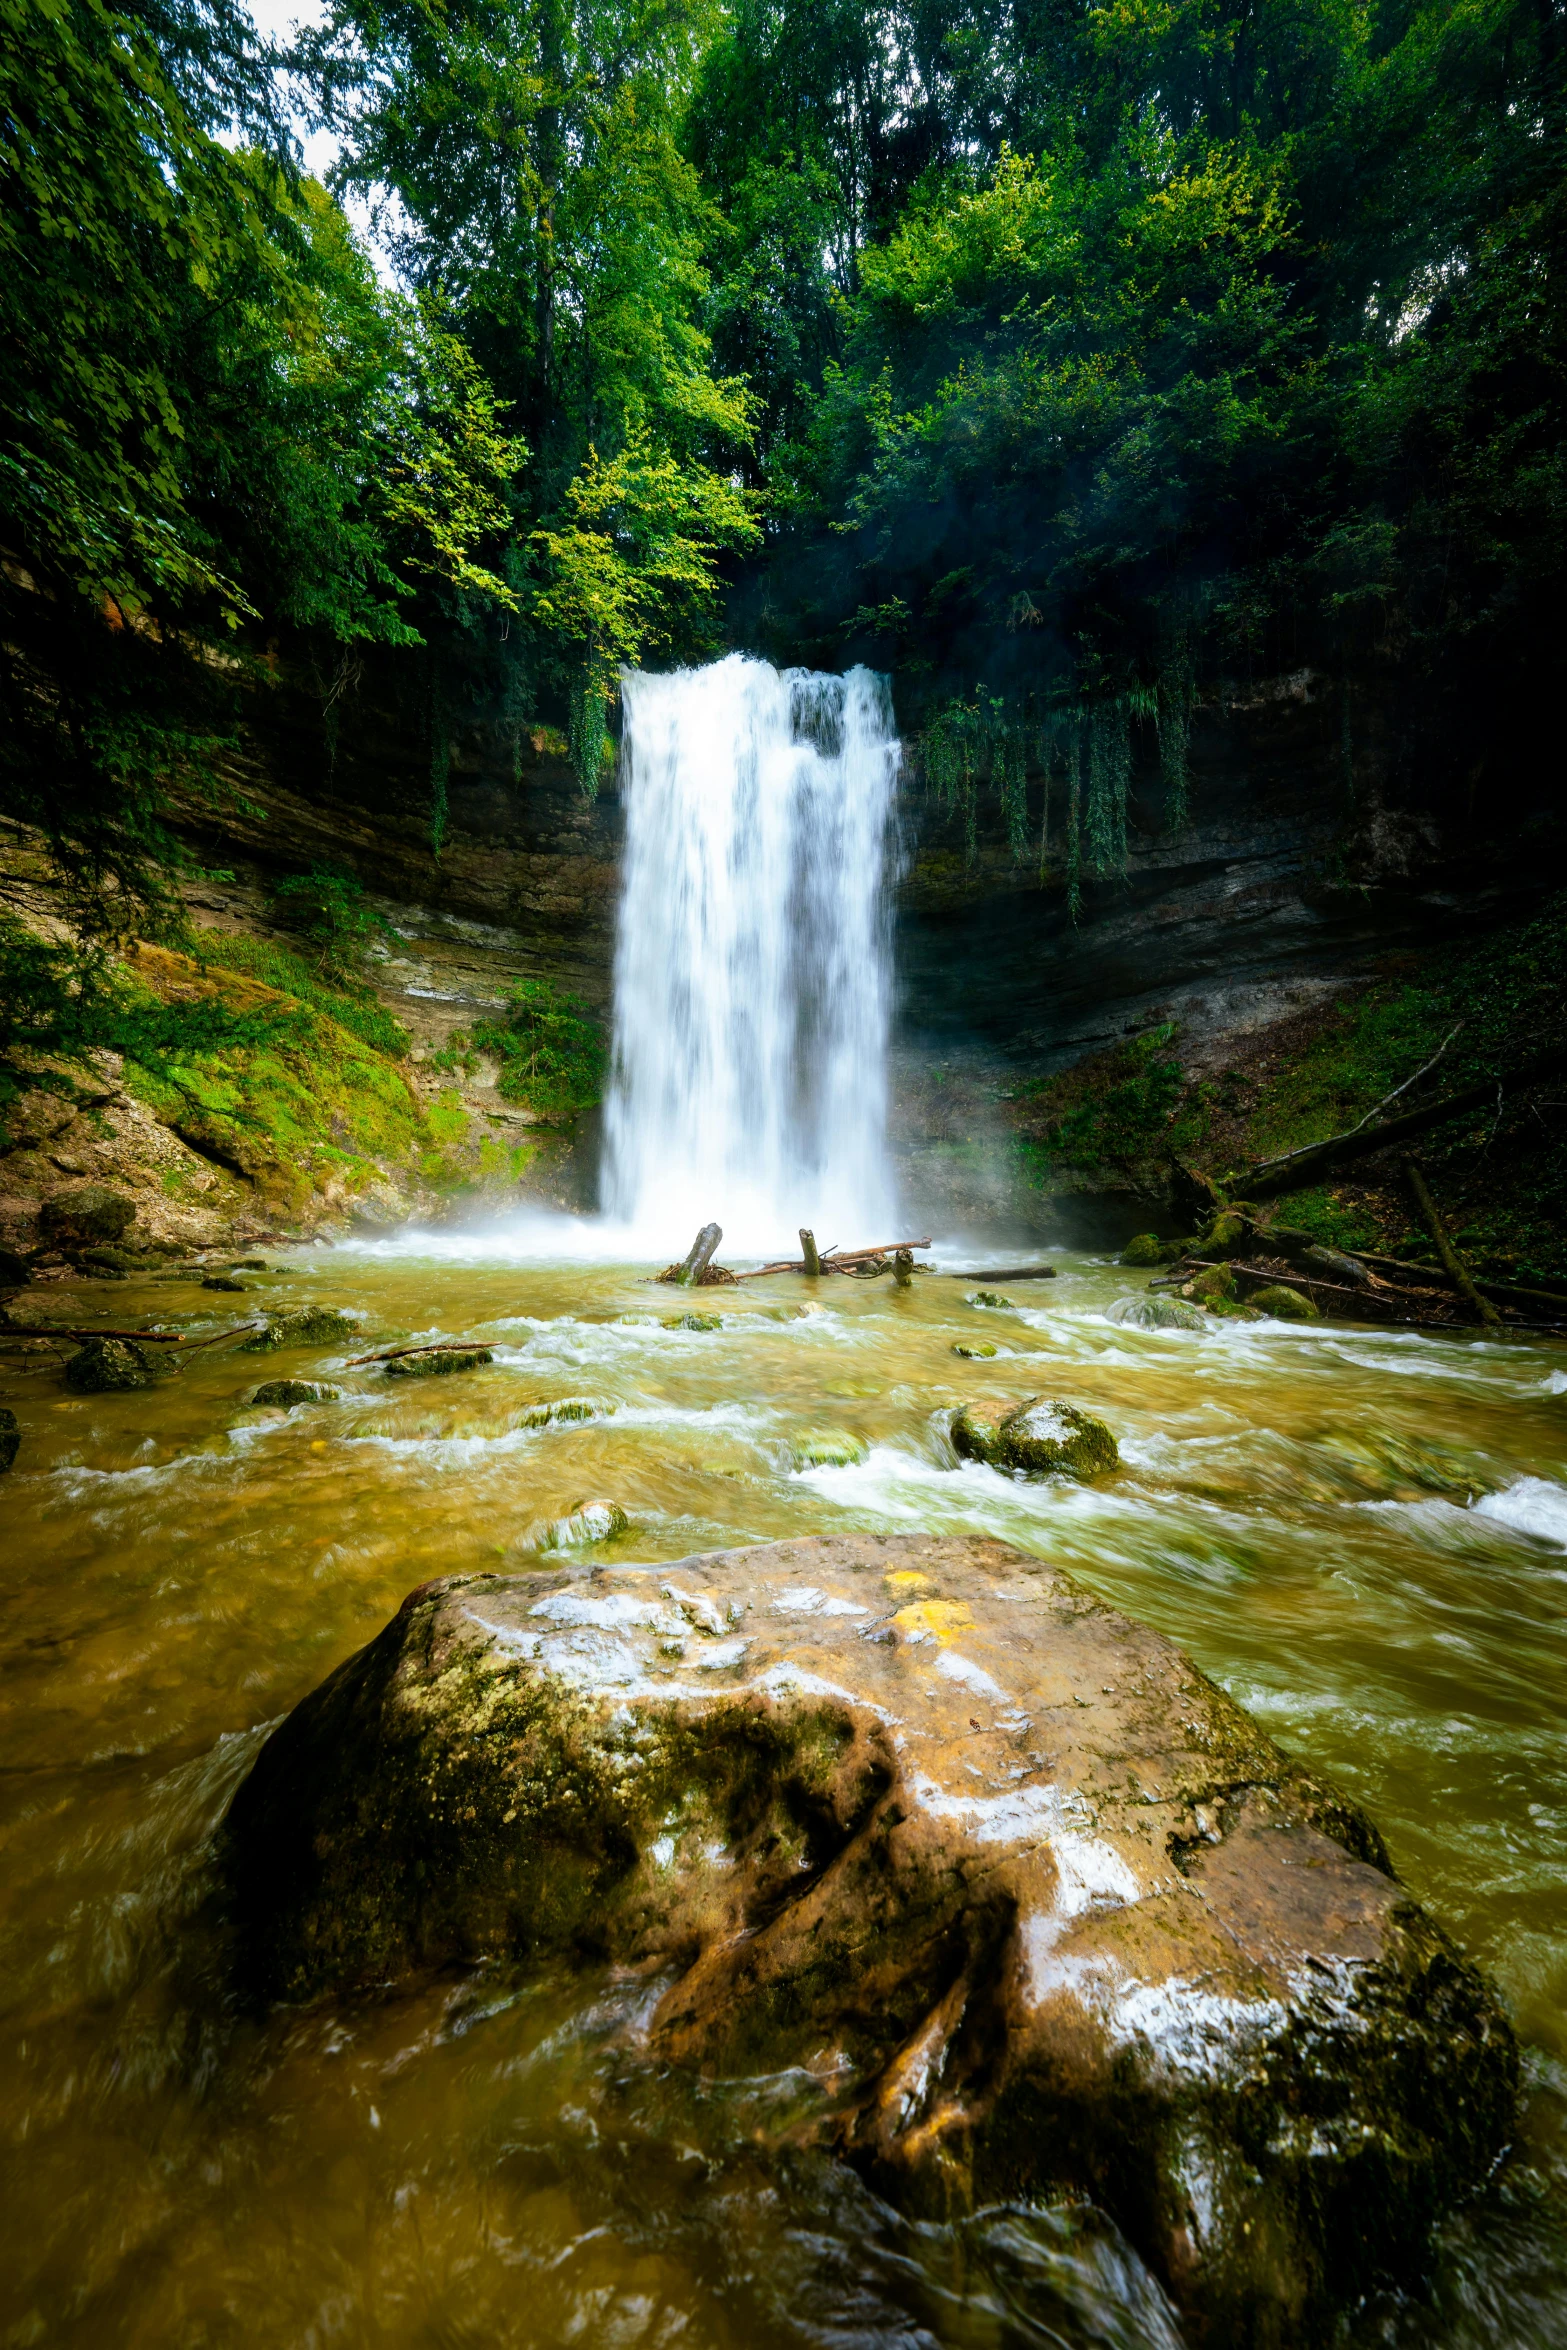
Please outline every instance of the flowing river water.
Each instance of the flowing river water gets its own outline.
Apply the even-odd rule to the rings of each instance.
[[[1091,2213],[991,2211],[949,2228],[900,2221],[832,2162],[768,2151],[794,2085],[653,2080],[621,2064],[617,2035],[647,1986],[483,1972],[378,2003],[251,2017],[229,2000],[207,1840],[270,1725],[432,1575],[579,1558],[658,1561],[741,1541],[853,1528],[989,1530],[1063,1564],[1095,1592],[1173,1635],[1283,1742],[1367,1804],[1406,1879],[1500,1982],[1528,2050],[1528,2097],[1516,2152],[1444,2236],[1424,2298],[1360,2312],[1345,2341],[1526,2350],[1567,2340],[1567,1750],[1567,1348],[1541,1343],[1262,1323],[1149,1333],[1106,1322],[1103,1307],[1143,1279],[1077,1254],[1007,1311],[970,1306],[963,1280],[770,1279],[696,1300],[720,1328],[667,1327],[688,1303],[636,1264],[491,1253],[453,1238],[283,1253],[244,1308],[322,1301],[354,1311],[366,1345],[449,1335],[491,1345],[493,1364],[456,1377],[394,1382],[341,1346],[263,1358],[215,1346],[148,1393],[76,1399],[35,1356],[4,1370],[24,1446],[4,1489],[0,1920],[0,2344],[148,2350],[713,2345],[713,2350],[1175,2344],[1180,2338],[1150,2278]],[[1099,1411],[1120,1435],[1125,1466],[1101,1485],[1022,1484],[952,1458],[945,1431],[951,1405],[1044,1390]],[[37,1294],[63,1320],[161,1317],[196,1334],[222,1326],[210,1292],[135,1281]],[[337,1382],[341,1400],[284,1412],[251,1405],[256,1381],[282,1373]],[[584,1502],[621,1506],[628,1528],[597,1542]]]

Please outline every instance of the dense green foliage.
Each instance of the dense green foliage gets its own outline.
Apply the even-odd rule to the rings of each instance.
[[[936,794],[969,810],[984,777],[1018,855],[1032,854],[1042,769],[1055,796],[1054,861],[1075,912],[1084,877],[1124,862],[1131,778],[1162,774],[1164,821],[1183,821],[1192,712],[1242,679],[1310,667],[1338,704],[1346,787],[1477,794],[1489,773],[1530,781],[1560,685],[1559,608],[1567,565],[1567,41],[1538,0],[340,0],[287,58],[260,42],[237,0],[0,0],[0,399],[0,809],[42,827],[71,882],[87,949],[176,927],[181,807],[224,790],[242,713],[283,667],[316,678],[328,751],[369,653],[397,666],[429,751],[429,846],[440,854],[454,736],[555,730],[595,790],[619,665],[706,652],[728,632],[793,659],[889,666]],[[282,118],[290,106],[333,129],[342,145],[331,192],[298,174]],[[382,283],[339,206],[368,203],[403,290]]]
[[[446,1066],[472,1065],[477,1053],[489,1054],[499,1063],[495,1088],[503,1099],[519,1104],[545,1119],[569,1118],[600,1101],[608,1059],[603,1030],[581,999],[548,981],[523,978],[509,983],[504,1014],[481,1018],[468,1030],[455,1033],[447,1050]]]
[[[726,195],[729,278],[744,295],[715,309],[723,356],[752,370],[772,409],[760,439],[773,498],[773,557],[740,611],[784,650],[836,663],[855,651],[897,671],[906,717],[925,728],[937,789],[961,797],[981,767],[1019,830],[1018,755],[1056,770],[1067,876],[1118,864],[1130,756],[1163,769],[1166,821],[1182,821],[1191,705],[1227,680],[1314,666],[1340,700],[1348,788],[1394,779],[1428,795],[1535,758],[1560,687],[1561,653],[1549,614],[1562,593],[1567,517],[1564,40],[1557,12],[1527,0],[1122,1],[1086,8],[1039,0],[1008,8],[874,0],[841,11],[792,0],[741,0],[706,69],[691,139]]]

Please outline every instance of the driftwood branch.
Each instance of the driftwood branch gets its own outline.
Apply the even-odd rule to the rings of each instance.
[[[1412,1159],[1405,1159],[1402,1168],[1403,1175],[1445,1268],[1459,1294],[1482,1325],[1494,1328],[1501,1325],[1501,1317],[1494,1306],[1479,1293],[1465,1263],[1451,1240],[1421,1171]]]
[[[895,1257],[897,1253],[929,1248],[934,1244],[928,1235],[921,1239],[897,1241],[850,1251],[832,1251],[819,1254],[816,1269],[821,1273],[833,1273],[877,1257]],[[739,1280],[749,1280],[782,1273],[805,1273],[810,1269],[803,1259],[772,1262],[735,1277]]]
[[[700,1229],[684,1261],[670,1267],[657,1277],[659,1281],[682,1286],[701,1285],[711,1260],[722,1238],[722,1229],[716,1222],[709,1222]]]
[[[1056,1278],[1056,1269],[1048,1265],[1026,1266],[949,1273],[946,1277],[966,1281],[996,1282]]]
[[[176,1333],[108,1328],[22,1327],[0,1329],[0,1337],[36,1337],[67,1339],[83,1342],[96,1338],[121,1340],[142,1344],[181,1347],[187,1352],[194,1352],[261,1326],[259,1322],[252,1320],[199,1340],[189,1340]]]
[[[1397,1145],[1493,1101],[1498,1081],[1495,1075],[1426,1106],[1372,1128],[1359,1128],[1278,1158],[1258,1163],[1228,1183],[1232,1195],[1254,1202],[1315,1183],[1328,1169]],[[1567,1064],[1567,1044],[1558,1044],[1506,1073],[1503,1082],[1513,1088],[1528,1085]]]

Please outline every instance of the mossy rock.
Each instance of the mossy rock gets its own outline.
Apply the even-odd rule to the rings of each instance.
[[[402,1379],[462,1372],[493,1363],[494,1357],[490,1348],[467,1348],[452,1347],[435,1349],[394,1358],[385,1364],[385,1377]]]
[[[1084,1480],[1119,1467],[1118,1442],[1105,1422],[1064,1400],[1036,1395],[1018,1406],[1001,1421],[994,1456],[998,1465],[1036,1475],[1067,1475]]]
[[[997,1357],[998,1347],[992,1342],[975,1340],[954,1342],[950,1351],[958,1358],[968,1360],[987,1360]]]
[[[31,1267],[26,1259],[13,1251],[0,1248],[0,1290],[9,1290],[27,1286],[33,1278]]]
[[[1191,1305],[1162,1296],[1124,1297],[1106,1309],[1105,1319],[1118,1325],[1146,1329],[1202,1330],[1205,1326],[1203,1312]]]
[[[1241,1256],[1256,1243],[1257,1237],[1253,1219],[1238,1209],[1228,1208],[1217,1217],[1200,1243],[1201,1252],[1208,1256],[1226,1258]]]
[[[1302,1322],[1319,1320],[1317,1308],[1305,1295],[1287,1285],[1278,1283],[1253,1291],[1247,1302],[1255,1312],[1277,1319]]]
[[[251,1399],[253,1405],[290,1409],[299,1406],[340,1401],[342,1390],[328,1383],[280,1379],[267,1382],[257,1388]]]
[[[51,1243],[58,1247],[108,1245],[116,1243],[135,1220],[135,1203],[122,1194],[101,1186],[85,1185],[72,1190],[54,1193],[42,1203],[39,1213],[40,1227]]]
[[[1000,1429],[1000,1415],[985,1408],[965,1405],[953,1417],[951,1428],[951,1441],[960,1458],[984,1464],[993,1463]]]
[[[974,1307],[993,1310],[1016,1310],[1015,1301],[1002,1293],[990,1290],[982,1289],[971,1294],[965,1302]]]
[[[20,1444],[20,1429],[15,1413],[8,1408],[0,1407],[0,1475],[12,1469]]]
[[[1209,1267],[1184,1284],[1184,1294],[1204,1305],[1211,1305],[1234,1299],[1237,1293],[1236,1276],[1226,1263]]]
[[[624,1509],[613,1500],[597,1499],[575,1503],[568,1514],[547,1527],[538,1548],[547,1551],[606,1542],[630,1530],[630,1520]]]
[[[709,1314],[693,1311],[681,1315],[663,1318],[662,1326],[666,1329],[699,1332],[710,1332],[719,1330],[723,1327],[722,1316],[715,1314]]]
[[[647,2004],[616,2061],[663,2084],[782,2076],[833,2048],[835,2096],[764,2123],[760,2152],[845,2151],[887,2198],[917,2213],[977,2205],[1095,2203],[1130,2239],[1176,2305],[1181,2339],[1244,2350],[1317,2350],[1385,2278],[1423,2280],[1432,2228],[1487,2177],[1515,2127],[1519,2052],[1495,1992],[1392,1873],[1372,1822],[1301,1767],[1178,1649],[1041,1559],[997,1541],[867,1533],[590,1571],[553,1559],[527,1574],[455,1576],[424,1585],[269,1736],[216,1842],[243,1991],[253,2000],[345,2002],[487,1960],[542,1976],[552,1997],[617,1967],[647,1984]]]
[[[83,1269],[91,1268],[101,1273],[121,1275],[160,1268],[165,1260],[149,1253],[110,1247],[85,1249],[77,1253],[74,1261]]]
[[[268,1315],[262,1328],[241,1343],[241,1351],[265,1351],[291,1345],[325,1345],[350,1341],[359,1335],[359,1326],[347,1313],[321,1306],[278,1311]]]
[[[122,1281],[129,1278],[129,1268],[111,1260],[116,1252],[94,1250],[74,1253],[70,1261],[74,1270],[86,1278],[98,1281]]]
[[[1134,1236],[1126,1245],[1118,1261],[1124,1267],[1141,1268],[1152,1267],[1165,1261],[1165,1245],[1156,1234],[1149,1232]]]
[[[236,1260],[229,1269],[233,1272],[248,1271],[266,1273],[272,1269],[266,1260],[252,1259]]]
[[[248,1285],[227,1275],[221,1274],[207,1274],[202,1277],[199,1286],[206,1290],[235,1294],[248,1294]]]
[[[89,1339],[67,1363],[64,1374],[65,1384],[76,1393],[96,1394],[144,1389],[153,1385],[157,1373],[147,1352],[133,1341],[106,1337]]]
[[[513,1425],[520,1429],[534,1429],[557,1423],[582,1423],[613,1414],[617,1407],[612,1401],[583,1397],[569,1397],[526,1406],[516,1417]]]
[[[848,1431],[831,1429],[813,1431],[791,1440],[791,1453],[795,1468],[801,1470],[818,1467],[844,1467],[858,1465],[867,1458],[868,1448],[864,1440]]]

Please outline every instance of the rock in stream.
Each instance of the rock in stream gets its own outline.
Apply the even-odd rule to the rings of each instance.
[[[425,1585],[274,1732],[232,1804],[221,1845],[251,1991],[285,2001],[371,1990],[484,1957],[644,1968],[665,1987],[630,2055],[731,2077],[807,2066],[821,2082],[819,2129],[904,2204],[939,2214],[1010,2197],[1089,2200],[1110,2214],[1208,2341],[1295,2350],[1377,2274],[1413,2267],[1433,2219],[1488,2170],[1509,2129],[1518,2080],[1514,2040],[1487,1984],[1397,1881],[1366,1817],[1300,1769],[1168,1640],[1109,1609],[1041,1560],[989,1539],[855,1536],[762,1545],[659,1565],[454,1577]]]

